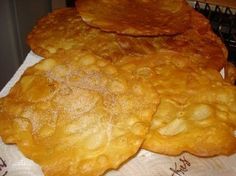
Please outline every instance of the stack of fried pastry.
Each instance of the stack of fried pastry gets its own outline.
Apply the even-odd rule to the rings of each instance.
[[[42,18],[28,36],[28,43],[33,51],[44,59],[26,71],[7,96],[0,99],[0,135],[6,144],[16,144],[23,153],[41,166],[45,176],[67,175],[72,176],[99,176],[111,169],[115,169],[132,157],[142,148],[161,154],[176,155],[186,152],[205,157],[220,155],[230,155],[236,152],[236,88],[232,83],[235,78],[232,64],[228,72],[227,81],[223,79],[219,72],[227,64],[227,51],[221,41],[212,31],[209,23],[204,17],[194,10],[183,0],[77,0],[77,8],[66,8],[57,10]]]

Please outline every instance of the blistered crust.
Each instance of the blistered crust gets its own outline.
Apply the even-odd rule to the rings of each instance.
[[[228,56],[228,52],[224,44],[218,36],[212,31],[211,26],[208,20],[201,14],[194,10],[191,10],[191,28],[181,35],[174,36],[169,38],[164,42],[162,48],[168,49],[180,52],[190,56],[194,58],[196,56],[200,56],[201,58],[196,60],[192,60],[192,63],[201,67],[204,67],[216,69],[220,71],[226,64]]]
[[[143,56],[158,53],[160,50],[165,49],[182,53],[190,57],[190,65],[196,65],[202,67],[208,67],[220,70],[225,66],[227,57],[227,52],[223,43],[212,31],[208,20],[197,12],[192,9],[190,14],[191,20],[189,29],[182,34],[174,36],[156,37],[135,37],[124,35],[118,35],[113,33],[103,32],[98,29],[90,27],[84,23],[78,13],[75,9],[66,8],[64,9],[57,10],[46,16],[41,19],[28,36],[28,43],[33,51],[40,56],[47,57],[61,50],[68,50],[74,48],[81,50],[81,51],[86,50],[106,59],[114,61],[121,59],[126,56]],[[196,59],[191,59],[192,55]]]
[[[229,84],[223,81],[218,72],[208,69],[204,70],[200,69],[172,68],[168,65],[167,67],[159,68],[158,71],[160,78],[156,83],[157,90],[160,94],[161,98],[161,102],[154,116],[149,134],[147,136],[143,146],[146,149],[159,153],[170,155],[177,155],[183,152],[188,152],[198,156],[230,155],[236,151],[236,138],[235,134],[236,130],[236,87]]]
[[[190,8],[187,3],[183,0],[167,0],[163,1],[159,0],[135,0],[131,1],[123,0],[114,0],[110,1],[102,0],[78,0],[76,3],[78,11],[85,22],[92,26],[97,27],[105,31],[110,31],[118,33],[139,36],[169,35],[178,34],[183,32],[187,30],[189,26],[190,18],[189,12]]]
[[[159,54],[151,57],[133,58],[124,58],[116,64],[120,63],[129,65],[128,69],[132,70],[132,65],[136,65],[136,67],[142,67],[141,72],[143,75],[147,74],[150,80],[150,75],[154,75],[159,79],[152,79],[152,83],[161,98],[160,103],[154,116],[149,133],[146,138],[143,144],[143,148],[158,153],[170,155],[178,155],[184,152],[188,152],[198,156],[229,155],[235,153],[236,149],[236,87],[226,82],[217,71],[209,68],[199,68],[194,66],[190,67],[188,63],[189,59],[183,54],[163,50]]]
[[[16,144],[23,153],[29,158],[40,164],[46,176],[65,175],[73,175],[95,176],[103,174],[108,169],[116,168],[123,162],[135,154],[140,147],[148,131],[152,117],[156,109],[159,99],[156,92],[152,87],[152,85],[136,72],[128,72],[120,66],[116,66],[108,61],[91,54],[82,54],[76,50],[70,50],[70,52],[60,52],[28,69],[17,84],[13,87],[9,95],[0,100],[0,124],[5,124],[0,126],[0,135],[7,144]]]
[[[230,83],[234,85],[236,85],[236,68],[234,64],[229,62],[227,62],[227,64],[225,68],[225,80]]]
[[[154,52],[158,47],[158,43],[159,39],[156,41],[156,45],[152,44],[149,38],[136,38],[128,36],[122,36],[110,33],[100,31],[99,29],[93,28],[84,23],[76,10],[72,8],[65,8],[63,9],[56,10],[39,20],[37,24],[29,34],[27,38],[27,41],[31,49],[37,54],[44,57],[49,57],[53,54],[61,50],[76,49],[89,51],[99,56],[109,60],[115,60],[123,57],[129,55],[141,55]]]

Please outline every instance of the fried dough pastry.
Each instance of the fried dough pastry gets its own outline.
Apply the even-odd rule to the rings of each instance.
[[[170,35],[182,33],[189,28],[190,21],[190,17],[189,12],[191,8],[190,7],[185,0],[77,0],[76,5],[79,12],[83,20],[88,24],[92,26],[97,27],[105,31],[113,32],[137,36],[143,36],[166,35]]]
[[[183,152],[188,152],[198,156],[211,156],[223,154],[229,155],[236,152],[236,139],[235,135],[236,127],[236,87],[227,84],[221,80],[217,79],[218,75],[214,71],[185,69],[170,69],[168,65],[166,68],[160,68],[161,80],[155,84],[159,88],[161,95],[161,102],[152,122],[151,129],[143,145],[144,148],[159,153],[171,155],[177,155]]]
[[[221,41],[211,30],[208,20],[197,12],[193,10],[191,12],[191,28],[183,34],[172,37],[134,37],[103,32],[98,29],[90,27],[83,22],[75,9],[66,8],[64,9],[56,10],[47,16],[41,19],[28,36],[28,43],[33,51],[40,56],[47,57],[60,50],[67,50],[73,48],[81,50],[87,50],[99,56],[109,60],[118,60],[127,55],[136,56],[140,56],[147,55],[159,52],[159,50],[164,48],[175,51],[185,53],[186,57],[190,58],[190,64],[204,67],[208,67],[220,70],[225,65],[227,57],[227,52],[225,46]],[[194,56],[195,60],[188,56]]]
[[[156,74],[159,79],[157,79],[152,82],[161,98],[161,101],[154,116],[149,133],[146,137],[146,139],[143,144],[143,148],[158,153],[170,155],[177,155],[183,152],[188,152],[198,156],[211,156],[223,154],[228,155],[236,152],[236,87],[224,81],[219,73],[215,70],[207,68],[189,67],[187,62],[183,62],[177,58],[185,56],[166,51],[164,51],[152,58],[140,58],[137,62],[137,58],[133,59],[123,59],[119,62],[133,65],[131,64],[142,66],[147,73],[154,69],[156,71],[151,74]],[[189,61],[188,57],[185,61]],[[143,59],[143,63],[139,62]]]
[[[181,35],[178,35],[174,37],[170,37],[166,39],[163,43],[162,48],[164,48],[184,53],[191,56],[200,56],[201,58],[194,61],[191,62],[195,63],[201,67],[207,67],[215,69],[220,70],[225,66],[227,62],[228,52],[225,46],[219,37],[217,37],[215,33],[212,32],[211,27],[208,20],[201,14],[194,10],[191,10],[191,28]]]
[[[226,69],[225,72],[226,73],[225,76],[225,80],[234,85],[236,85],[236,68],[234,64],[229,62],[228,62],[225,68]]]
[[[129,55],[141,55],[153,52],[159,48],[159,40],[163,40],[161,38],[155,39],[155,43],[151,38],[138,38],[126,36],[122,36],[110,33],[104,32],[96,28],[92,28],[83,22],[81,18],[76,10],[72,8],[65,8],[63,9],[55,10],[47,16],[43,17],[34,28],[27,38],[27,41],[32,50],[37,54],[44,57],[49,57],[53,54],[60,50],[67,50],[73,48],[84,50],[88,50],[93,53],[99,56],[109,60],[115,60],[123,57]]]
[[[139,69],[132,73],[124,70],[122,65],[116,66],[108,61],[88,53],[81,53],[76,50],[68,50],[68,52],[59,52],[48,59],[45,59],[36,65],[26,71],[18,83],[14,86],[9,95],[0,100],[0,124],[5,124],[0,126],[0,135],[6,144],[16,144],[23,153],[29,158],[41,165],[46,176],[64,175],[73,176],[77,175],[84,176],[97,176],[102,174],[109,169],[116,168],[123,162],[136,153],[143,141],[148,131],[151,120],[159,100],[158,96],[152,85],[139,74]]]

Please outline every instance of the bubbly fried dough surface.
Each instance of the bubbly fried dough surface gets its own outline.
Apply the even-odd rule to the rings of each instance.
[[[83,20],[90,25],[97,27],[105,31],[110,31],[118,33],[140,36],[144,36],[146,35],[150,36],[159,35],[171,35],[181,33],[187,30],[189,26],[190,18],[189,12],[191,8],[190,7],[185,0],[78,0],[76,3],[79,12]]]
[[[100,30],[89,26],[84,23],[76,10],[72,8],[65,8],[54,11],[50,14],[42,18],[34,28],[28,36],[27,40],[29,45],[34,52],[39,55],[44,57],[48,57],[52,54],[60,50],[67,50],[73,48],[84,50],[88,50],[93,53],[101,57],[111,60],[115,60],[123,57],[129,55],[141,55],[153,52],[159,47],[159,40],[163,40],[161,38],[156,39],[154,43],[153,38],[138,38],[132,37],[113,34],[111,33],[103,32]]]
[[[154,74],[159,78],[152,82],[160,96],[161,100],[153,119],[150,130],[143,145],[143,148],[158,153],[170,155],[177,155],[183,152],[188,152],[198,156],[211,156],[223,154],[228,155],[234,153],[236,149],[236,87],[224,81],[219,73],[215,70],[207,68],[205,69],[193,67],[189,67],[187,62],[175,62],[181,60],[177,59],[184,56],[167,51],[163,51],[154,57],[160,57],[157,59],[143,57],[137,61],[137,58],[131,59],[123,59],[119,62],[123,64],[127,64],[146,65],[146,73],[155,70]],[[140,62],[140,60],[144,60],[142,64]]]
[[[225,69],[227,70],[225,70],[226,72],[225,77],[226,81],[227,81],[232,84],[235,85],[236,85],[236,68],[234,64],[229,62],[228,62]]]
[[[7,144],[16,144],[25,155],[36,162],[41,165],[46,176],[64,175],[73,176],[77,175],[84,176],[95,176],[103,174],[106,170],[117,167],[123,162],[136,153],[143,141],[148,131],[149,125],[159,100],[158,95],[151,85],[140,72],[138,68],[134,68],[134,72],[127,72],[124,65],[116,66],[108,61],[88,53],[81,53],[76,50],[68,50],[68,52],[59,52],[48,59],[44,59],[38,64],[28,69],[24,74],[18,83],[14,86],[9,95],[0,100],[0,124],[5,124],[0,126],[0,135]]]
[[[187,55],[194,56],[200,56],[201,58],[194,61],[194,59],[192,62],[197,64],[202,67],[206,67],[215,69],[220,70],[226,65],[227,61],[228,54],[227,50],[225,46],[219,37],[218,37],[212,32],[211,27],[208,20],[201,14],[194,10],[192,10],[191,13],[191,28],[184,33],[183,34],[172,37],[167,38],[163,44],[162,48],[164,48],[184,53]]]
[[[169,37],[134,37],[103,32],[98,29],[90,27],[83,22],[75,9],[66,8],[68,9],[63,9],[57,10],[40,20],[28,37],[28,43],[33,51],[40,56],[48,57],[52,54],[60,50],[67,50],[73,48],[83,50],[87,50],[103,58],[111,60],[118,60],[127,55],[135,56],[141,56],[156,53],[161,49],[165,48],[167,49],[184,53],[188,56],[200,56],[190,60],[190,64],[205,67],[210,67],[219,70],[226,64],[227,52],[225,46],[221,41],[211,30],[209,22],[201,15],[193,10],[191,12],[191,26],[189,30],[180,35]]]
[[[166,67],[160,69],[161,79],[156,84],[160,91],[161,97],[161,102],[152,122],[151,129],[143,145],[143,148],[159,153],[171,155],[177,155],[183,152],[189,152],[198,156],[211,156],[223,154],[233,154],[236,150],[236,139],[235,135],[236,127],[236,87],[229,85],[216,77],[220,77],[213,70],[205,70],[179,69]]]

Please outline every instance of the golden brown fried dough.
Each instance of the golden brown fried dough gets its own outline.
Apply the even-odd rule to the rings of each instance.
[[[227,81],[232,84],[235,85],[236,85],[236,68],[234,64],[229,62],[227,62],[227,64],[225,68],[225,74],[226,72],[225,77],[226,81]]]
[[[236,127],[236,87],[231,86],[220,80],[214,78],[218,73],[211,71],[184,69],[178,70],[168,68],[160,68],[161,80],[155,85],[159,88],[159,92],[161,95],[161,102],[155,115],[151,127],[150,131],[143,146],[146,149],[164,154],[173,155],[177,155],[183,152],[189,152],[198,156],[210,156],[222,154],[233,154],[236,150],[236,139],[235,135]]]
[[[81,53],[77,50],[68,50],[68,52],[58,52],[49,59],[45,59],[38,64],[27,70],[19,81],[10,92],[10,94],[0,100],[0,124],[5,124],[0,126],[0,135],[7,144],[16,144],[23,153],[29,158],[41,165],[46,176],[64,175],[73,176],[77,175],[84,176],[97,176],[102,174],[109,169],[116,168],[123,162],[136,153],[143,141],[148,130],[152,116],[156,109],[159,99],[156,92],[145,78],[139,75],[139,70],[134,68],[134,72],[127,72],[122,65],[116,66],[108,61],[91,54]]]
[[[215,69],[220,70],[226,65],[228,54],[227,50],[225,46],[218,36],[212,32],[212,31],[208,20],[202,15],[194,10],[192,10],[191,13],[191,28],[183,34],[182,35],[178,35],[174,37],[169,37],[163,44],[162,48],[164,48],[184,53],[187,55],[193,56],[197,55],[203,58],[193,61],[191,62],[198,64],[198,65]]]
[[[159,40],[163,40],[161,38],[155,40],[155,43],[152,43],[152,38],[137,38],[126,36],[120,36],[115,34],[103,32],[96,28],[92,28],[84,23],[79,15],[75,9],[71,8],[63,8],[65,9],[60,9],[53,12],[47,16],[42,18],[34,28],[32,32],[28,36],[28,43],[32,50],[37,54],[44,57],[50,57],[51,54],[55,53],[60,50],[67,50],[73,48],[84,50],[88,50],[93,53],[101,57],[111,60],[115,60],[123,57],[129,55],[141,55],[153,52],[159,47]]]
[[[172,37],[134,37],[103,32],[98,29],[92,28],[85,24],[81,19],[75,9],[61,9],[53,12],[40,20],[28,37],[28,42],[32,50],[37,54],[41,56],[48,57],[52,54],[60,50],[67,50],[73,48],[81,50],[87,50],[103,58],[111,60],[118,60],[127,55],[136,56],[140,56],[147,55],[159,52],[159,50],[164,48],[175,51],[185,53],[186,57],[190,58],[189,64],[204,67],[208,67],[220,70],[225,65],[227,56],[227,52],[224,45],[221,41],[211,30],[209,22],[201,15],[193,10],[191,12],[191,28],[183,34]]]
[[[138,67],[143,67],[144,73],[152,72],[150,70],[156,70],[151,74],[156,74],[159,79],[157,79],[152,82],[161,98],[161,101],[154,116],[150,130],[143,145],[143,148],[162,154],[173,155],[177,155],[183,152],[188,152],[198,156],[210,156],[223,154],[228,155],[236,152],[236,138],[235,134],[236,130],[236,87],[229,84],[224,81],[221,76],[216,70],[193,67],[189,67],[187,62],[183,62],[178,58],[186,56],[167,51],[164,51],[152,58],[146,58],[144,57],[137,60],[137,58],[132,59],[127,58],[120,60],[120,63],[130,65],[134,64]],[[185,61],[189,61],[188,57]],[[144,63],[140,63],[142,59]]]
[[[105,31],[110,31],[118,33],[139,36],[169,35],[178,34],[186,31],[189,27],[190,21],[190,17],[189,12],[191,8],[190,7],[185,0],[78,0],[76,4],[77,4],[77,8],[83,20],[90,25],[97,27]]]

